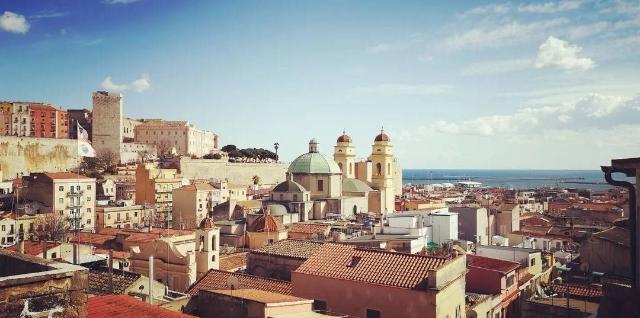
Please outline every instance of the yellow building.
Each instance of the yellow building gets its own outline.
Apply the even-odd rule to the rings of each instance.
[[[223,202],[221,192],[229,189],[222,190],[207,182],[196,182],[191,185],[186,185],[173,190],[173,228],[178,229],[194,229],[198,227],[201,221],[212,213],[215,206]]]
[[[105,205],[107,206],[96,206],[96,229],[98,232],[105,228],[140,228],[149,225],[144,222],[149,222],[153,211],[152,209],[148,209],[141,205],[127,206]]]
[[[172,214],[171,216],[173,197],[172,190],[182,186],[182,180],[178,174],[176,169],[162,169],[151,163],[140,163],[136,171],[136,190],[135,201],[137,205],[152,206],[155,210],[153,222],[155,226],[170,227],[172,223]]]

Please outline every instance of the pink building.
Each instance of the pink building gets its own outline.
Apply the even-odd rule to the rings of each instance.
[[[511,317],[517,314],[515,303],[519,295],[517,270],[521,265],[516,262],[507,261],[480,256],[472,255],[467,255],[466,291],[476,293],[494,295],[500,295],[502,301],[494,307],[492,317]]]
[[[292,291],[295,296],[314,300],[314,310],[359,317],[373,318],[386,317],[463,317],[465,308],[465,256],[459,256],[452,259],[448,259],[362,248],[349,245],[326,243],[292,274]]]

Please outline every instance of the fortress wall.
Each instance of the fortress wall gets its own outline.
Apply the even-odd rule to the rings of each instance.
[[[3,172],[3,178],[10,179],[16,178],[16,174],[28,175],[33,172],[56,172],[69,171],[76,168],[79,163],[79,158],[77,154],[77,140],[67,139],[39,138],[29,137],[0,136],[0,167]]]
[[[180,162],[181,175],[186,178],[191,179],[228,179],[230,183],[234,184],[249,185],[253,184],[252,178],[256,175],[260,177],[262,185],[275,185],[285,180],[287,171],[289,164],[281,163],[232,163],[221,160],[209,159],[194,159],[183,157]]]

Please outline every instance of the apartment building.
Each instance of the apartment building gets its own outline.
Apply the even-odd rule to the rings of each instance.
[[[12,103],[11,112],[11,118],[12,124],[11,131],[11,135],[18,136],[31,136],[31,122],[30,103]]]
[[[173,190],[173,228],[178,229],[196,229],[200,224],[200,222],[212,212],[214,207],[223,202],[221,193],[221,189],[207,182],[197,182],[191,185],[186,185]]]
[[[182,186],[182,179],[178,174],[176,169],[166,169],[158,168],[156,164],[150,163],[142,163],[138,165],[136,172],[136,188],[135,203],[138,205],[152,206],[156,211],[153,223],[157,226],[170,227],[172,222],[173,190]]]
[[[0,102],[0,136],[12,135],[12,104],[8,102]]]
[[[96,179],[78,175],[78,174],[67,172],[57,172],[55,173],[32,173],[31,175],[23,177],[23,183],[27,190],[25,195],[25,199],[39,202],[45,206],[47,211],[56,213],[69,219],[71,229],[84,230],[93,230],[95,227],[95,209],[96,187]]]
[[[122,228],[126,229],[133,228],[140,228],[149,225],[144,222],[149,222],[153,211],[152,209],[148,209],[141,205],[136,205],[130,206],[114,204],[108,204],[110,205],[98,206],[96,208],[96,229],[98,232],[106,228]]]
[[[135,142],[140,143],[153,145],[158,149],[158,154],[162,154],[174,152],[181,155],[191,155],[201,157],[218,149],[218,135],[208,131],[196,128],[195,126],[187,121],[173,121],[155,120],[148,120],[134,127]]]
[[[66,139],[69,138],[68,117],[67,112],[51,105],[45,104],[34,103],[30,104],[31,126],[31,132],[30,136],[44,138],[62,138]]]

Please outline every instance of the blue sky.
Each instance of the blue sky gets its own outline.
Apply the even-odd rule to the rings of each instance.
[[[289,160],[306,150],[309,138],[318,137],[322,151],[330,155],[334,141],[344,128],[354,139],[359,157],[366,157],[382,124],[391,137],[404,168],[548,168],[593,169],[613,158],[639,156],[640,142],[640,9],[639,1],[448,2],[404,1],[250,1],[80,0],[74,1],[0,0],[0,99],[50,102],[64,108],[90,108],[90,92],[101,89],[120,90],[125,96],[125,113],[135,118],[185,119],[220,135],[223,144],[232,143],[242,147],[271,147],[277,140],[281,145],[281,158]]]

